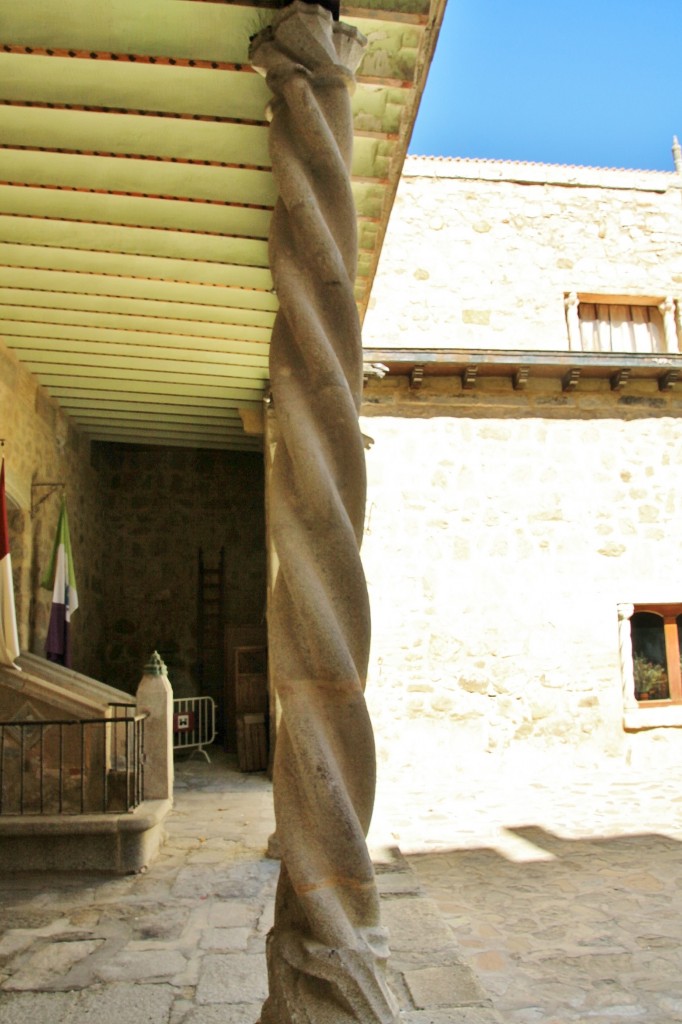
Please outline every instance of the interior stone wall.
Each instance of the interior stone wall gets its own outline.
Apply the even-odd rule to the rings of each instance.
[[[107,569],[104,589],[108,623],[103,653],[106,682],[132,692],[139,681],[143,665],[156,648],[166,661],[175,696],[198,693],[197,668],[198,550],[202,547],[206,566],[216,567],[221,547],[225,548],[225,607],[227,623],[261,623],[264,617],[266,585],[263,462],[261,454],[199,449],[150,447],[93,443],[93,461],[98,469],[107,506]]]
[[[102,590],[104,556],[107,540],[103,527],[103,500],[95,470],[90,465],[90,443],[0,341],[0,435],[4,440],[8,513],[18,627],[21,648],[43,656],[51,603],[51,592],[40,586],[52,550],[60,507],[59,490],[35,486],[47,482],[57,482],[65,488],[80,606],[72,621],[73,664],[76,669],[97,677],[104,622]]]
[[[249,453],[92,444],[0,342],[0,438],[4,439],[9,526],[20,646],[43,657],[52,593],[39,586],[51,554],[59,510],[59,491],[34,486],[46,481],[64,484],[80,605],[72,620],[73,668],[134,693],[149,655],[156,647],[165,656],[176,695],[196,693],[198,548],[203,547],[207,565],[216,564],[221,546],[225,548],[226,621],[230,623],[262,623],[265,601],[264,494],[262,456]],[[31,516],[31,506],[47,495]]]

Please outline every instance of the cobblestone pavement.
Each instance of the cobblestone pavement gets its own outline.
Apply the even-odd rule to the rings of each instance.
[[[17,875],[0,881],[0,1024],[86,1024],[111,1021],[121,1024],[237,1024],[256,1021],[266,989],[264,938],[270,923],[278,863],[262,857],[273,822],[270,785],[263,776],[226,772],[218,751],[211,766],[197,758],[176,765],[175,808],[167,820],[168,838],[148,872],[128,877]]]
[[[211,766],[196,758],[176,765],[175,806],[166,823],[168,839],[148,871],[135,876],[120,877],[19,874],[0,879],[0,1024],[92,1024],[110,1020],[120,1024],[254,1024],[267,991],[264,939],[271,924],[278,863],[263,856],[274,825],[270,783],[261,775],[239,775],[216,749]],[[394,846],[379,845],[373,851],[386,922],[393,936],[390,981],[402,1008],[404,1024],[440,1024],[441,1010],[453,1024],[496,1024],[499,1020],[470,968],[465,964],[433,901],[424,896],[411,869]]]
[[[553,765],[545,759],[536,764],[483,758],[474,765],[474,784],[469,773],[429,771],[434,784],[427,800],[420,780],[399,799],[389,784],[380,796],[379,812],[421,883],[452,930],[461,955],[474,972],[501,1018],[509,1024],[568,1024],[572,1022],[615,1024],[637,1021],[660,1024],[682,1021],[682,790],[678,771],[633,771],[614,759],[577,768],[566,761]]]
[[[407,1024],[630,1024],[669,1024],[682,1020],[682,845],[682,796],[675,772],[634,773],[613,760],[598,766],[504,761],[483,756],[463,770],[429,764],[381,774],[371,841],[392,949],[391,976]],[[167,822],[168,840],[148,873],[121,878],[18,875],[0,879],[0,1024],[92,1024],[109,1019],[125,1024],[254,1024],[266,991],[264,940],[270,924],[278,864],[262,856],[273,825],[270,785],[262,775],[238,775],[217,751],[211,766],[196,758],[177,766],[175,809]]]

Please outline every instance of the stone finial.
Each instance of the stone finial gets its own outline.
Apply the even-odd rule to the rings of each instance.
[[[677,137],[678,136],[673,136],[672,152],[675,170],[678,174],[682,174],[682,148]]]
[[[147,662],[144,668],[145,675],[156,676],[167,676],[167,667],[158,652],[154,651]]]

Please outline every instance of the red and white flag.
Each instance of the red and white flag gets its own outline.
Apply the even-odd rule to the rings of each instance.
[[[13,585],[5,488],[5,465],[3,459],[0,471],[0,663],[17,668],[13,663],[20,653],[17,628]]]

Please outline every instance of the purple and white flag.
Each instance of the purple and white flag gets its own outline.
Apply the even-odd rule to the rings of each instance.
[[[65,500],[63,495],[56,535],[49,566],[41,585],[53,591],[51,611],[46,644],[46,653],[48,659],[67,667],[71,666],[70,631],[70,618],[78,607],[78,601]]]

